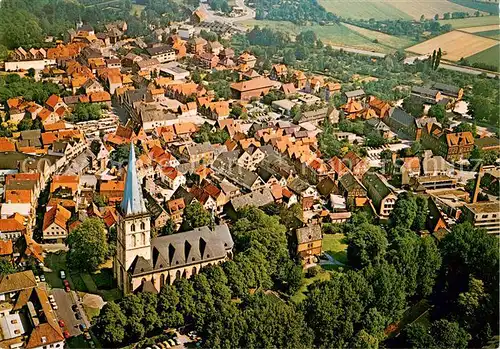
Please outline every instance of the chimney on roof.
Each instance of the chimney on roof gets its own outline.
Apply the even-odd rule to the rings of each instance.
[[[483,175],[483,166],[484,165],[480,164],[477,175],[477,177],[474,189],[472,203],[476,203],[478,198],[478,196],[480,189],[480,185],[481,179]]]

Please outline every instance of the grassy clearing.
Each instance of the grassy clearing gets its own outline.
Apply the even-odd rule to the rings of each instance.
[[[344,234],[324,234],[323,237],[322,250],[334,258],[338,261],[344,264],[347,264],[347,249],[346,238]]]
[[[467,62],[468,61],[472,63],[482,63],[497,67],[497,71],[498,70],[500,69],[499,63],[500,51],[500,44],[497,44],[497,45],[476,54],[467,58]]]
[[[319,3],[327,10],[344,18],[361,19],[371,19],[371,18],[383,20],[384,19],[413,19],[408,14],[396,8],[386,1],[347,0],[319,0]]]
[[[448,24],[452,25],[452,27],[457,29],[462,28],[472,27],[479,26],[494,25],[494,24],[498,25],[500,22],[499,16],[484,16],[482,17],[472,17],[461,19],[440,20],[439,22],[441,25]]]
[[[298,291],[291,297],[291,301],[297,304],[301,302],[307,297],[308,287],[312,284],[317,281],[322,281],[329,280],[331,276],[331,275],[328,271],[324,271],[320,270],[320,272],[315,276],[311,278],[306,278],[304,279],[302,284]]]
[[[399,37],[393,36],[383,33],[359,27],[349,24],[344,24],[347,28],[355,32],[371,41],[376,40],[381,44],[395,49],[401,49],[406,48],[415,44],[415,41],[408,38]]]
[[[241,22],[241,24],[249,28],[252,28],[257,25],[261,27],[268,27],[275,30],[279,30],[287,33],[293,36],[298,34],[303,31],[310,30],[314,31],[316,34],[324,43],[339,46],[345,46],[385,53],[396,50],[380,43],[375,43],[371,40],[361,35],[342,24],[338,24],[325,26],[316,25],[304,26],[299,26],[287,21],[250,20]]]
[[[407,326],[415,322],[422,321],[422,324],[429,320],[428,318],[430,305],[427,300],[424,299],[406,309],[398,323],[393,324],[386,329],[386,335],[390,338],[395,336],[403,330]]]
[[[146,7],[145,5],[133,4],[131,9],[130,11],[130,15],[134,15],[135,16],[140,17],[140,16],[142,12],[145,8]]]

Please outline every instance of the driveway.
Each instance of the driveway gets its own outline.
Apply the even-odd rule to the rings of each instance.
[[[77,336],[82,334],[79,325],[83,323],[89,329],[90,324],[82,307],[80,301],[77,300],[78,297],[74,291],[67,292],[63,289],[56,288],[52,289],[52,293],[55,299],[58,306],[57,314],[59,319],[63,320],[65,324],[64,330],[67,330],[71,336]],[[75,314],[72,309],[72,305],[77,304],[79,312],[81,315],[81,319],[79,320],[76,319]]]

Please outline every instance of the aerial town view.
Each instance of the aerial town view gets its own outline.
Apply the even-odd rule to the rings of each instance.
[[[0,349],[128,348],[141,349],[422,348],[500,348],[499,296],[500,278],[500,31],[499,0],[0,0]]]

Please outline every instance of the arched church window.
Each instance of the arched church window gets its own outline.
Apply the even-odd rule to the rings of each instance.
[[[134,232],[135,230],[135,225],[133,222],[130,227],[131,231]]]
[[[165,275],[163,274],[161,274],[160,279],[160,287],[163,287],[165,283]]]
[[[133,247],[137,246],[137,238],[135,234],[133,235],[132,236],[132,243]]]
[[[141,241],[142,245],[145,245],[146,243],[146,234],[143,232],[141,235]]]
[[[140,227],[141,230],[145,230],[145,223],[143,222],[141,222]]]

